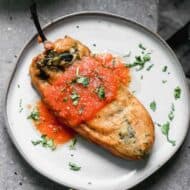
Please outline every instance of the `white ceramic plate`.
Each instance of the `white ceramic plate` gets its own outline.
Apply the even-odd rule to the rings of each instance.
[[[18,150],[30,165],[43,175],[61,184],[78,189],[92,190],[123,190],[132,187],[149,176],[164,164],[177,150],[182,143],[188,130],[189,114],[189,100],[188,89],[182,69],[174,54],[164,41],[158,36],[142,26],[127,19],[112,15],[101,13],[80,13],[61,18],[45,27],[45,32],[48,38],[52,41],[65,35],[69,35],[79,40],[91,48],[92,51],[98,52],[107,51],[121,55],[132,52],[131,59],[140,53],[138,46],[139,42],[152,51],[150,64],[154,64],[154,67],[149,71],[144,70],[137,72],[133,69],[131,89],[136,91],[136,96],[149,111],[154,121],[161,123],[166,122],[172,102],[175,104],[175,117],[171,124],[169,136],[176,141],[176,147],[169,144],[158,126],[155,126],[156,137],[154,146],[149,158],[143,161],[128,161],[112,156],[110,153],[95,145],[90,143],[83,139],[79,139],[75,150],[69,150],[67,143],[54,151],[37,146],[32,145],[31,140],[40,138],[40,135],[36,130],[31,122],[25,118],[30,114],[26,104],[34,104],[39,97],[36,91],[32,88],[30,78],[28,74],[29,66],[33,57],[43,50],[42,45],[37,44],[36,37],[32,38],[30,42],[26,45],[19,58],[8,89],[5,105],[5,116],[7,123],[7,129],[12,139]],[[175,86],[180,86],[182,92],[180,100],[174,100],[173,93]],[[76,172],[69,169],[68,164],[70,161],[76,163],[82,167],[80,171]],[[149,107],[150,102],[155,100],[157,104],[157,112],[152,112]],[[24,110],[20,113],[19,103],[21,99]],[[166,64],[168,68],[168,72],[162,72],[162,69]],[[164,85],[161,80],[168,80]],[[139,78],[143,75],[143,81]],[[96,43],[96,47],[92,46]],[[73,158],[70,154],[74,154]]]

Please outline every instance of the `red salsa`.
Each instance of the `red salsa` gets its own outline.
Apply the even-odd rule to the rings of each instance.
[[[89,57],[83,57],[81,60],[75,61],[75,63],[66,69],[65,72],[58,76],[52,83],[52,85],[47,86],[44,90],[43,94],[44,98],[44,101],[48,103],[61,118],[65,118],[67,124],[73,127],[77,126],[81,123],[92,119],[98,111],[104,107],[107,104],[114,100],[116,97],[119,86],[123,83],[127,85],[130,81],[129,70],[122,62],[120,59],[114,57],[110,54],[105,54],[103,55],[97,55]],[[42,130],[44,126],[39,126],[40,130]],[[50,133],[54,134],[53,132]]]
[[[41,134],[45,134],[48,138],[53,139],[55,144],[61,144],[66,142],[73,138],[75,135],[74,131],[71,129],[67,127],[62,124],[60,124],[56,118],[50,111],[45,104],[41,101],[39,101],[36,106],[37,109],[39,113],[39,118],[35,123],[36,128],[38,129]]]

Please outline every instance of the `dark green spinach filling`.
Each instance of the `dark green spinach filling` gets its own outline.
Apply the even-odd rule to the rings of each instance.
[[[40,71],[38,76],[42,79],[45,80],[46,80],[50,77],[49,76],[47,71],[49,70],[54,71],[63,70],[71,64],[77,57],[74,51],[73,53],[66,51],[62,53],[58,53],[52,50],[48,50],[50,51],[45,52],[45,55],[43,59],[37,62],[37,67],[39,70]]]

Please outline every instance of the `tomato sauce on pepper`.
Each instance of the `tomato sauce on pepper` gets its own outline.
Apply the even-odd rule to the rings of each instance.
[[[42,101],[39,101],[36,106],[38,110],[39,114],[39,120],[37,121],[35,121],[35,125],[41,134],[43,134],[47,135],[48,138],[53,139],[55,144],[61,144],[66,142],[73,138],[75,136],[75,132],[71,129],[67,127],[60,123],[47,107]]]
[[[52,85],[45,87],[43,94],[44,100],[59,116],[68,125],[73,127],[77,127],[80,123],[93,119],[97,112],[105,106],[116,98],[118,89],[121,83],[128,84],[130,80],[129,69],[124,65],[120,59],[114,57],[110,54],[105,54],[101,55],[97,55],[89,57],[83,57],[81,60],[75,61],[75,63],[67,68],[64,73],[56,77],[56,78],[52,83]],[[88,81],[88,84],[82,82],[84,78]]]

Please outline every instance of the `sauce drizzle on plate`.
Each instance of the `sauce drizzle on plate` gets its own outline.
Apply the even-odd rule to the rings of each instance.
[[[42,135],[43,134],[47,135],[48,138],[53,139],[55,144],[62,144],[67,142],[75,136],[75,132],[71,129],[67,127],[60,123],[47,107],[42,101],[38,101],[36,107],[39,112],[39,117],[38,121],[34,121],[36,127],[39,131]]]

